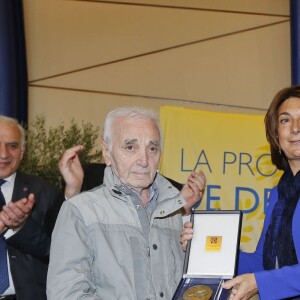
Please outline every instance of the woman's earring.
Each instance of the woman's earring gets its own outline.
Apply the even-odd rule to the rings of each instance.
[[[282,154],[280,146],[279,147],[279,154],[281,155]]]

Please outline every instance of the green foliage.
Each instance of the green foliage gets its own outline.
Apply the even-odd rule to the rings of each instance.
[[[27,142],[25,154],[20,166],[20,170],[33,175],[38,175],[55,184],[56,186],[61,187],[61,177],[58,166],[58,163],[64,151],[73,146],[81,144],[84,145],[84,149],[79,153],[79,157],[82,164],[93,162],[101,162],[102,154],[100,150],[95,150],[95,144],[99,134],[99,127],[94,126],[88,122],[83,122],[79,125],[72,119],[69,126],[67,127],[62,123],[56,127],[52,127],[46,128],[46,121],[45,116],[37,116],[32,122],[27,131]]]

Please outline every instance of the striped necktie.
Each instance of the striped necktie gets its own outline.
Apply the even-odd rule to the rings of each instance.
[[[7,257],[7,252],[6,241],[2,233],[0,236],[0,295],[1,295],[6,291],[9,286],[8,272]],[[0,180],[0,210],[1,212],[2,208],[6,203],[3,194],[1,190],[1,186],[5,183],[5,180],[1,179]]]

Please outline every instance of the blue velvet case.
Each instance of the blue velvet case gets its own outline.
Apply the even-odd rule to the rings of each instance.
[[[232,278],[236,275],[237,265],[237,258],[239,246],[242,220],[242,213],[239,211],[220,210],[218,211],[193,211],[191,218],[193,225],[194,232],[192,240],[188,244],[185,256],[184,269],[183,276],[173,297],[172,300],[184,300],[184,294],[189,293],[189,289],[196,286],[203,286],[207,289],[211,289],[212,295],[208,298],[204,295],[199,295],[199,299],[221,299],[227,300],[229,291],[222,288],[222,283],[227,280]]]

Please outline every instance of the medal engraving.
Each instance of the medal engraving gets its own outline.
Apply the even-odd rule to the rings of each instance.
[[[196,285],[186,290],[183,295],[183,300],[200,300],[198,299],[205,300],[209,300],[211,297],[213,293],[213,291],[209,286],[203,285]]]

